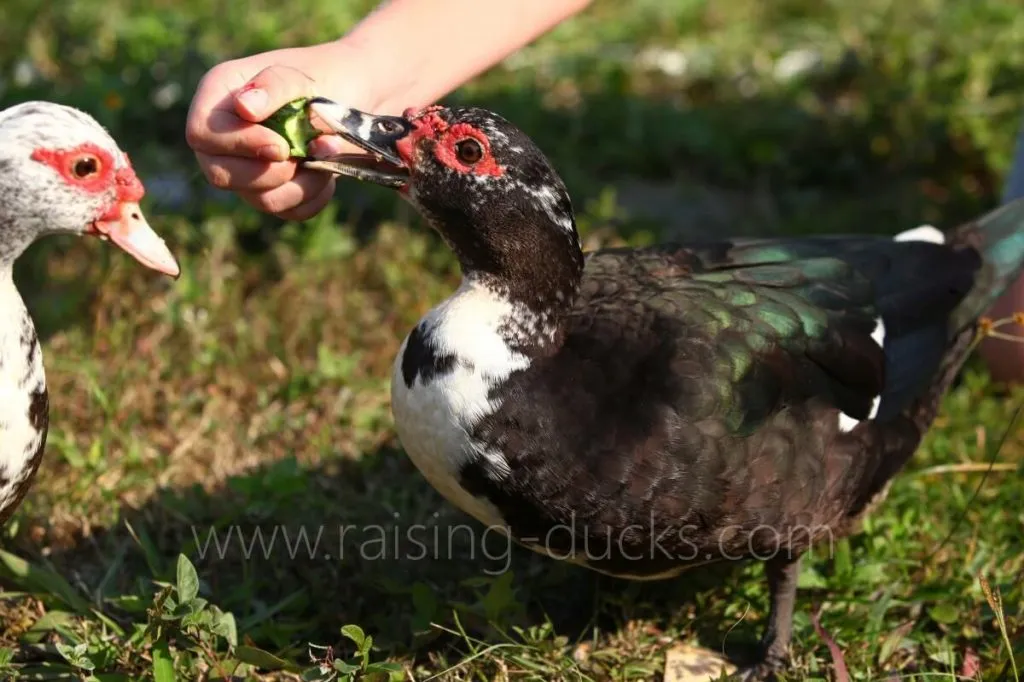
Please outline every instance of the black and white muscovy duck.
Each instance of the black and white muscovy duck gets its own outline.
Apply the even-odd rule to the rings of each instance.
[[[113,242],[147,267],[177,278],[179,265],[162,240],[148,225],[138,205],[145,192],[126,155],[96,120],[81,111],[55,103],[31,101],[0,111],[0,527],[6,523],[27,491],[38,468],[45,445],[48,426],[48,396],[40,348],[32,321],[13,280],[13,262],[40,236],[56,233],[90,234]]]
[[[978,319],[1024,265],[1024,200],[946,232],[927,225],[895,235],[721,240],[582,253],[567,189],[544,155],[524,133],[490,110],[433,106],[398,117],[373,116],[318,98],[310,108],[333,129],[375,154],[307,161],[305,165],[396,188],[441,234],[460,262],[464,280],[458,290],[424,317],[404,341],[393,368],[392,407],[400,440],[418,469],[447,500],[485,524],[506,528],[522,545],[630,580],[667,578],[698,564],[745,558],[764,559],[772,602],[759,660],[741,672],[745,679],[760,679],[787,665],[800,556],[816,541],[855,533],[859,522],[915,451],[964,359]]]

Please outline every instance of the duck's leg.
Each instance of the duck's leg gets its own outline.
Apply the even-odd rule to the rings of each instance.
[[[740,670],[736,674],[739,679],[749,682],[768,679],[772,673],[785,669],[789,662],[789,653],[792,631],[792,623],[802,554],[795,556],[783,555],[771,559],[765,562],[765,571],[770,593],[770,608],[767,627],[761,640],[760,660],[751,666]]]

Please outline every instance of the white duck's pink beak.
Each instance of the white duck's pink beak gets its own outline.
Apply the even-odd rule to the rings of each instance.
[[[145,266],[175,278],[180,275],[180,267],[163,240],[149,225],[144,216],[138,203],[125,201],[120,203],[115,211],[107,214],[111,218],[98,220],[93,223],[89,232],[110,240]]]

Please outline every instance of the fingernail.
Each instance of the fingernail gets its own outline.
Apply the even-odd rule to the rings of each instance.
[[[256,153],[257,159],[271,161],[284,161],[288,159],[287,149],[279,145],[265,145],[258,148]]]
[[[268,104],[268,97],[266,92],[261,89],[249,89],[239,94],[238,99],[249,111],[252,115],[259,115],[263,113]]]

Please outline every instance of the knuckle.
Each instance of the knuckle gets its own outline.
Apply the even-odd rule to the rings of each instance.
[[[287,211],[281,212],[278,216],[286,220],[303,221],[307,220],[318,214],[325,206],[327,202],[326,196],[307,202]]]
[[[284,80],[277,74],[280,67],[272,65],[263,69],[253,76],[249,83],[266,91],[272,96]]]
[[[263,212],[267,212],[260,200],[259,195],[255,193],[242,191],[238,193],[245,203],[257,210]]]
[[[232,180],[230,172],[221,165],[212,163],[205,165],[204,170],[205,174],[210,184],[220,189],[230,189]]]
[[[311,80],[307,74],[295,68],[281,65],[273,65],[266,68],[254,77],[253,82],[257,83],[269,93],[273,99],[283,98],[289,100],[309,93]]]
[[[252,197],[254,204],[259,210],[275,215],[289,210],[294,208],[294,204],[286,199],[281,192],[273,191],[255,193]]]
[[[316,198],[325,191],[325,187],[333,186],[334,178],[332,175],[309,169],[302,168],[296,173],[295,180],[297,184],[301,187],[303,195],[303,201],[307,201]]]
[[[185,130],[185,139],[189,147],[195,149],[202,145],[205,140],[205,126],[198,120],[198,116],[190,115],[187,120]]]
[[[200,88],[208,81],[214,84],[220,82],[224,82],[228,80],[230,76],[237,73],[239,69],[239,60],[235,59],[222,62],[209,69],[203,77],[200,83]]]
[[[277,162],[273,163],[265,163],[261,172],[254,177],[253,182],[253,187],[265,191],[267,191],[278,188],[294,179],[294,170],[288,162]]]

